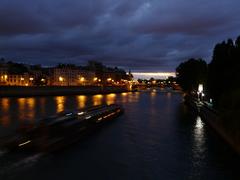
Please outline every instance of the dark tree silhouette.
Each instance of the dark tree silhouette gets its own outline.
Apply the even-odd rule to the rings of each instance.
[[[227,42],[223,41],[223,42],[216,45],[213,52],[213,57],[211,62],[209,65],[209,70],[208,87],[210,95],[213,99],[216,106],[218,106],[223,96],[226,96],[237,89],[240,89],[240,38],[239,36],[235,42],[235,43],[230,38]]]
[[[177,81],[182,88],[185,92],[189,92],[193,90],[196,90],[198,86],[198,84],[202,83],[204,84],[206,83],[207,75],[207,65],[205,61],[201,59],[189,59],[189,60],[180,64],[176,69],[177,77]]]

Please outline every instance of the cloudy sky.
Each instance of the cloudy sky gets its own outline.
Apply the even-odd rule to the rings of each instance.
[[[154,72],[165,71],[174,71],[177,65],[188,58],[193,57],[201,57],[209,61],[211,58],[212,49],[216,43],[229,38],[235,39],[240,33],[240,0],[120,0],[0,0],[0,57],[17,61],[35,64],[40,63],[47,65],[54,65],[58,63],[69,63],[84,64],[89,60],[97,60],[111,66],[117,66],[136,71]]]

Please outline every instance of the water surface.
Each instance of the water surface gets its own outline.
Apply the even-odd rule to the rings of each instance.
[[[42,118],[64,110],[70,110],[83,107],[105,103],[109,104],[116,103],[122,104],[125,109],[125,114],[93,133],[88,137],[72,146],[57,152],[49,154],[36,154],[0,152],[0,179],[33,179],[37,180],[64,179],[99,179],[103,180],[122,179],[144,179],[148,180],[165,179],[175,180],[184,179],[207,179],[211,180],[216,179],[240,179],[238,173],[240,169],[238,165],[239,159],[237,155],[202,121],[200,117],[192,115],[188,108],[182,103],[182,95],[177,92],[172,92],[157,90],[150,90],[142,92],[88,96],[81,95],[75,96],[71,96],[16,98],[0,98],[0,135],[4,136],[13,132],[16,127],[24,121],[35,122]]]

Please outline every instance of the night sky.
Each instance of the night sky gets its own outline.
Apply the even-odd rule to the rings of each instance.
[[[200,57],[204,58],[209,62],[211,58],[213,48],[215,44],[229,38],[235,39],[240,33],[240,0],[0,0],[0,57],[26,63],[50,65],[54,65],[60,63],[74,63],[80,65],[84,65],[89,60],[96,60],[110,66],[117,66],[125,68],[126,70],[150,72],[173,71],[179,63],[191,57]]]

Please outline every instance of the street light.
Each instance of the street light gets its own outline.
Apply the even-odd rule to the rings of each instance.
[[[64,80],[64,78],[60,76],[59,79],[60,82],[63,82]]]
[[[84,76],[83,78],[82,76],[80,79],[81,82],[84,82],[85,80]]]
[[[203,92],[203,84],[199,84],[198,88],[198,92],[201,93]]]
[[[200,99],[203,94],[204,96],[203,91],[203,84],[199,84],[198,89],[198,93],[197,91],[198,97],[198,101],[200,100],[202,99]]]

